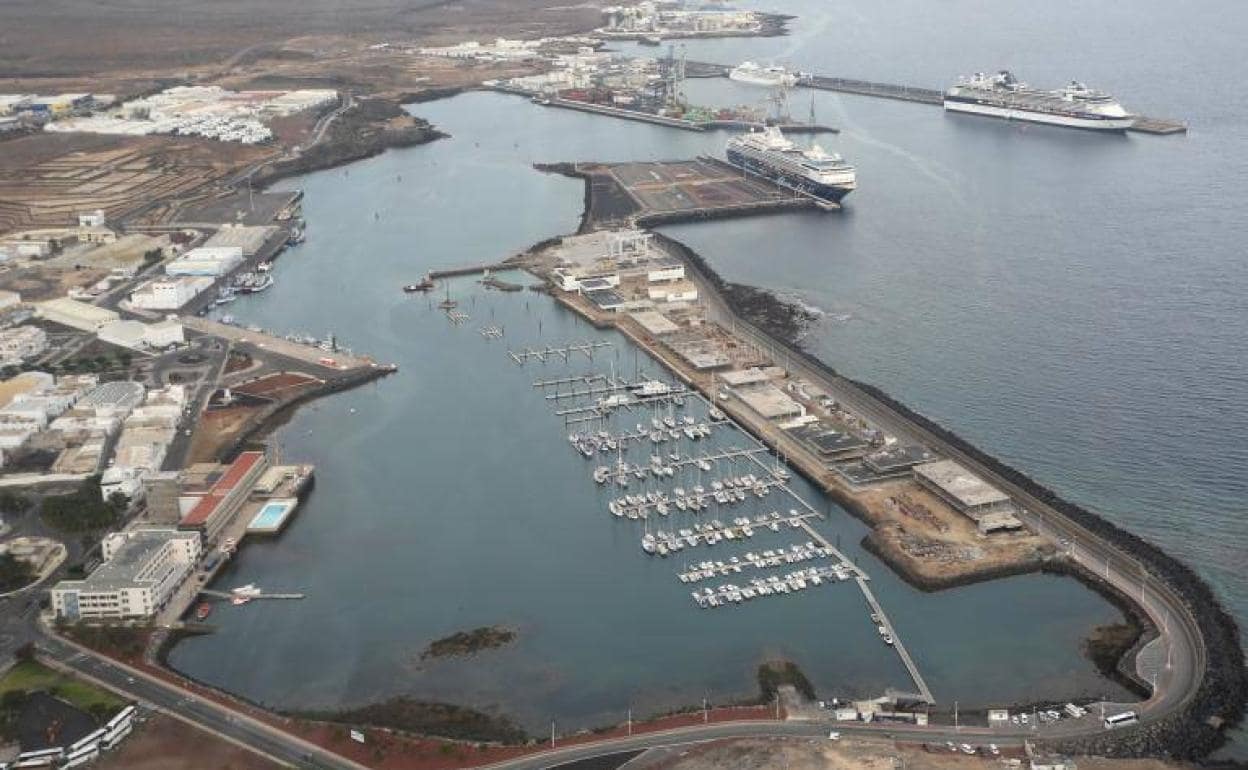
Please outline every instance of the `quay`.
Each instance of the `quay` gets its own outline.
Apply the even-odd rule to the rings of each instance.
[[[605,163],[569,163],[537,166],[542,170],[584,180],[591,192],[581,228],[581,232],[608,227],[636,227],[771,213],[813,208],[816,202],[809,197],[756,176],[751,176],[720,160],[708,157],[699,157],[693,160],[672,161]]]
[[[426,277],[431,280],[436,280],[454,277],[514,269],[514,265],[503,263],[483,263],[429,271]]]
[[[801,73],[796,86],[814,89],[939,106],[943,105],[943,92],[937,89],[836,77],[807,73]],[[1186,133],[1188,127],[1182,122],[1177,120],[1145,116],[1139,116],[1128,131],[1156,135],[1168,135]],[[726,77],[732,68],[728,65],[706,62],[691,62],[686,63],[687,72],[697,72],[696,77]]]

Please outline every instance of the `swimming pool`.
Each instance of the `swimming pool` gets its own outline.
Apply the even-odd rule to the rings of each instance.
[[[246,528],[249,533],[276,533],[282,528],[291,513],[297,505],[297,500],[291,499],[277,499],[266,502]]]

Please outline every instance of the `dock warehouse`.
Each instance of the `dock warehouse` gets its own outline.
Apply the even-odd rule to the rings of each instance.
[[[982,533],[1022,528],[1022,523],[1014,516],[1015,506],[1009,496],[976,476],[954,461],[947,459],[915,466],[914,471],[915,479],[924,487],[976,522]]]
[[[240,248],[244,257],[250,257],[256,255],[271,236],[278,230],[274,226],[252,226],[228,224],[222,227],[203,244],[203,248]]]
[[[679,332],[679,326],[661,313],[653,310],[647,310],[630,313],[630,317],[640,325],[650,336],[659,337]]]
[[[75,329],[94,333],[108,323],[120,319],[119,314],[114,311],[69,298],[63,297],[42,302],[37,305],[37,315],[42,319]]]
[[[218,277],[226,274],[243,262],[243,251],[239,246],[213,248],[201,247],[190,250],[165,266],[165,273],[171,276],[209,276]]]

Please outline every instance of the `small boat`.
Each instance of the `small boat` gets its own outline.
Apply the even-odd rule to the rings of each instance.
[[[207,602],[203,602],[196,607],[195,616],[197,620],[202,621],[206,619],[212,612],[212,605]]]
[[[403,291],[409,293],[426,292],[434,288],[434,282],[427,274],[420,282],[403,286]]]

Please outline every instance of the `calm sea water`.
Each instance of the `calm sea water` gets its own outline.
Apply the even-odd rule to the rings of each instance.
[[[319,486],[293,526],[275,543],[245,548],[225,581],[307,591],[305,602],[223,609],[221,633],[178,646],[172,662],[187,672],[260,700],[285,706],[357,704],[400,693],[499,708],[533,726],[598,724],[624,713],[749,693],[753,665],[780,653],[797,660],[824,693],[867,692],[908,684],[898,662],[872,636],[857,593],[845,586],[722,612],[696,612],[673,567],[641,556],[635,527],[608,518],[584,462],[567,449],[563,428],[528,384],[539,372],[512,365],[504,347],[591,334],[536,295],[490,295],[466,280],[453,288],[473,321],[455,329],[427,302],[397,292],[429,267],[495,259],[575,227],[581,204],[580,183],[531,171],[535,161],[676,158],[720,150],[722,139],[544,109],[507,96],[473,94],[416,108],[454,138],[295,181],[306,190],[310,240],[280,261],[274,290],[231,305],[232,314],[274,329],[338,333],[347,343],[403,365],[397,377],[304,408],[279,435],[288,456],[318,463]],[[792,292],[828,312],[809,343],[834,366],[875,383],[1077,500],[1167,547],[1202,570],[1239,616],[1248,614],[1244,561],[1245,395],[1243,220],[1233,202],[1246,165],[1243,101],[1226,75],[1243,29],[1242,13],[1229,4],[1145,9],[959,1],[940,5],[796,2],[775,7],[801,16],[790,38],[690,43],[690,57],[721,61],[755,58],[833,74],[938,86],[957,74],[1007,64],[1038,85],[1078,77],[1119,94],[1130,107],[1193,122],[1186,138],[1108,137],[947,116],[936,108],[819,93],[817,115],[845,131],[826,143],[859,166],[860,187],[839,215],[805,214],[670,228],[731,278]],[[1115,617],[1112,608],[1068,580],[1026,577],[927,596],[912,591],[871,558],[859,555],[939,698],[980,703],[1114,691],[1077,655],[1077,641],[1090,625]],[[416,657],[428,640],[489,622],[520,628],[518,644],[465,663],[421,663]],[[761,93],[726,81],[689,83],[693,101],[743,103]],[[834,509],[823,528],[855,550],[864,528]],[[506,326],[507,339],[487,344],[475,330],[488,322]]]

